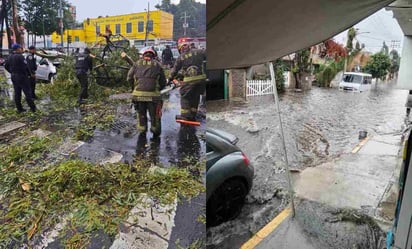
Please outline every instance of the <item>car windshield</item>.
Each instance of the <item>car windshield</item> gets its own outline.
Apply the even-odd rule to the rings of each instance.
[[[345,74],[343,80],[345,82],[352,83],[356,83],[360,84],[362,81],[362,76],[358,75],[349,74]]]

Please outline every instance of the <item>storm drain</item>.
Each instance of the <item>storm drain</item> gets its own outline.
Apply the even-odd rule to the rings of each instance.
[[[114,122],[110,127],[111,130],[130,131],[129,130],[134,127],[134,123],[133,125],[132,123],[118,120]]]

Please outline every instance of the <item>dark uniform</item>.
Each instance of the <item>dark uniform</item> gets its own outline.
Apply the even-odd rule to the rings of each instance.
[[[153,59],[148,60],[144,59],[139,59],[128,72],[127,80],[134,85],[134,89],[132,93],[136,111],[138,111],[138,120],[137,129],[142,133],[147,131],[147,125],[148,121],[147,116],[147,111],[149,113],[151,124],[150,130],[152,131],[154,136],[159,136],[161,132],[161,118],[163,102],[159,92],[166,86],[166,80],[163,69],[159,63]]]
[[[173,64],[173,54],[169,46],[165,46],[167,47],[162,51],[162,61],[163,65],[172,66]]]
[[[79,96],[78,101],[80,104],[83,100],[88,98],[88,73],[93,67],[93,63],[92,58],[90,55],[90,51],[86,48],[84,52],[85,53],[80,53],[76,55],[75,68],[76,77],[77,77],[80,83],[81,87],[80,95]]]
[[[34,53],[30,53],[26,58],[27,64],[30,74],[30,75],[29,79],[32,96],[33,99],[36,99],[37,97],[35,93],[36,80],[35,75],[36,75],[37,65]]]
[[[205,89],[206,74],[205,73],[204,62],[206,59],[206,54],[204,50],[193,49],[183,53],[179,56],[171,72],[171,78],[176,78],[180,73],[183,78],[183,83],[180,89],[181,101],[181,118],[188,120],[195,120],[197,113],[199,103],[200,99],[200,95],[204,93]]]
[[[13,83],[14,91],[14,98],[16,107],[18,112],[23,112],[24,110],[21,102],[22,90],[25,96],[26,101],[30,108],[32,112],[36,112],[36,107],[33,100],[29,80],[30,75],[26,60],[22,54],[22,49],[21,51],[17,51],[10,55],[5,65],[5,69],[11,74],[11,79]],[[13,50],[21,49],[21,47],[17,44],[13,45]]]

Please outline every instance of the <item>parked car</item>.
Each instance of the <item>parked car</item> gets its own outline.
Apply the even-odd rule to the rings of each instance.
[[[36,57],[37,60],[38,58],[38,66],[36,72],[36,80],[44,81],[46,82],[53,83],[57,72],[56,67],[53,63],[52,63],[46,58]]]
[[[207,210],[206,214],[207,222],[207,226],[215,226],[223,222],[236,218],[240,213],[246,196],[249,192],[252,186],[254,173],[254,169],[246,155],[236,146],[238,139],[237,137],[224,131],[208,128],[206,132],[206,155],[207,157],[206,167]]]

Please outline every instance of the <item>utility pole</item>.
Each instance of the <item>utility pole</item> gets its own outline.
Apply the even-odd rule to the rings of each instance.
[[[148,27],[150,26],[148,26],[150,18],[150,4],[148,1],[147,16],[146,26],[145,39],[145,46],[147,46],[148,40],[148,36],[149,32]]]
[[[45,32],[45,25],[44,21],[45,23],[44,19],[45,17],[43,13],[42,17],[42,21],[43,35],[43,44],[45,49],[46,49],[46,45]]]
[[[62,48],[64,43],[63,40],[63,15],[62,0],[60,0],[59,5],[58,16],[59,20],[60,18],[59,23],[61,38],[61,46]]]
[[[400,40],[391,40],[391,42],[390,46],[391,50],[398,49],[400,48]]]
[[[184,18],[183,28],[184,30],[184,36],[186,36],[186,31],[188,27],[189,26],[187,22],[187,18],[191,16],[187,16],[187,12],[184,12],[184,16],[180,18]]]

